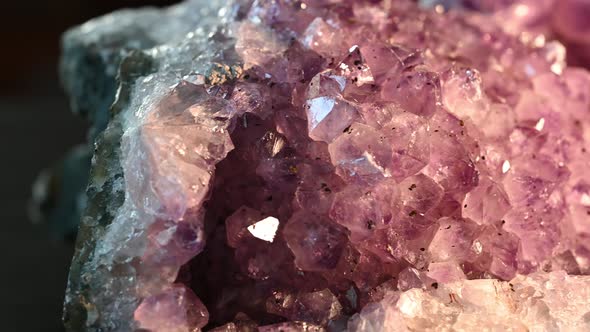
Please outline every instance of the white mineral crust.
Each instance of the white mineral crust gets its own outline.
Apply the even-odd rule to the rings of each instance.
[[[518,276],[508,283],[493,279],[465,280],[446,284],[438,284],[427,289],[416,288],[403,292],[389,292],[382,301],[368,306],[358,315],[352,318],[348,325],[349,331],[375,332],[380,331],[558,331],[568,332],[590,331],[590,276],[572,276],[560,271],[548,273],[541,272],[525,276]]]

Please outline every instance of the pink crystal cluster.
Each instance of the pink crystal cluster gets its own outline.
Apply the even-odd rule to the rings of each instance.
[[[585,173],[590,165],[590,73],[584,69],[566,66],[565,46],[528,28],[524,20],[499,24],[506,7],[492,15],[420,8],[412,1],[256,0],[230,28],[241,64],[240,77],[214,81],[206,74],[187,77],[158,99],[122,139],[127,198],[124,207],[133,207],[125,218],[145,221],[146,231],[138,260],[137,294],[141,302],[133,315],[139,328],[154,331],[193,331],[207,326],[215,331],[330,331],[376,331],[411,330],[468,330],[480,326],[487,316],[503,318],[495,328],[532,327],[537,319],[547,319],[547,327],[567,328],[561,316],[568,304],[561,299],[549,299],[546,306],[530,304],[534,289],[554,289],[571,278],[587,297],[590,280],[566,275],[590,273],[590,177]],[[516,18],[543,9],[541,2],[511,3]],[[578,297],[570,314],[589,318],[590,306]],[[544,282],[500,282],[533,273]],[[540,311],[534,319],[518,311],[530,305]],[[588,38],[588,31],[563,31],[568,36]],[[495,289],[504,297],[492,301]]]

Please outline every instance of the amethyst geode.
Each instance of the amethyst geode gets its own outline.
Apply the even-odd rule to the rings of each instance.
[[[114,97],[109,125],[97,140],[85,214],[82,220],[66,298],[65,321],[71,331],[295,331],[452,331],[491,330],[580,331],[590,329],[590,278],[582,276],[590,272],[590,177],[585,173],[590,165],[590,72],[566,65],[566,60],[582,64],[590,41],[590,23],[579,16],[590,8],[586,1],[422,1],[397,0],[389,1],[282,0],[238,1],[194,0],[163,10],[123,11],[89,22],[65,36],[64,78],[76,106]],[[118,82],[118,90],[99,89],[88,71],[93,65],[105,82]],[[557,37],[577,51],[566,58],[566,49]]]

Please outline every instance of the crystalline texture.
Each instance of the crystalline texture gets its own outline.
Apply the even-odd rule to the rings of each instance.
[[[341,256],[347,239],[347,235],[345,229],[324,217],[312,214],[302,213],[293,216],[285,228],[284,235],[286,237],[288,245],[293,252],[296,258],[295,262],[298,267],[304,270],[314,271],[319,270],[333,269],[336,265]]]
[[[459,331],[469,331],[479,329],[483,327],[494,330],[541,330],[578,331],[590,328],[587,318],[590,308],[587,303],[588,291],[587,277],[569,276],[560,271],[548,274],[534,274],[528,277],[518,277],[509,282],[486,279],[453,282],[424,290],[415,288],[396,295],[392,294],[377,305],[368,307],[350,321],[349,329],[355,331],[382,331],[392,327],[401,331],[419,330],[424,331],[454,330]],[[399,298],[394,302],[389,298]]]
[[[166,332],[187,331],[202,328],[206,323],[208,319],[208,313],[203,305],[190,290],[183,286],[173,286],[172,289],[145,299],[135,312],[134,318],[140,323],[140,328],[150,330]]]
[[[584,26],[571,8],[585,8],[581,2],[567,1],[551,14],[552,1],[446,1],[458,10],[446,12],[444,6],[425,8],[436,2],[312,0],[306,1],[189,1],[168,9],[119,12],[93,21],[68,33],[65,38],[64,76],[76,110],[96,115],[110,107],[111,120],[97,140],[86,209],[69,280],[64,319],[71,331],[252,331],[527,330],[588,330],[590,280],[581,274],[590,273],[590,193],[587,110],[590,105],[590,75],[585,69],[566,66],[564,46],[554,39],[553,31],[585,46]],[[86,57],[97,59],[103,68],[99,89],[88,88]],[[468,5],[483,12],[459,10]],[[542,18],[557,15],[549,24]]]

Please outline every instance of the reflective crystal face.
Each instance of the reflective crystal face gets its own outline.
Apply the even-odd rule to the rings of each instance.
[[[558,33],[584,48],[588,26],[579,14],[590,7],[585,1],[550,1],[349,1],[321,0],[297,1],[218,1],[190,0],[173,8],[114,14],[74,30],[64,39],[67,49],[90,53],[102,48],[122,53],[112,65],[119,68],[120,83],[109,126],[98,141],[95,163],[88,195],[90,200],[80,233],[80,249],[72,266],[65,315],[70,330],[223,331],[330,331],[546,330],[581,331],[590,329],[590,278],[572,275],[590,273],[590,179],[587,146],[590,103],[590,75],[585,69],[566,66],[564,46],[550,39]],[[142,36],[154,42],[149,47],[132,46]],[[445,12],[452,4],[469,9]],[[79,72],[84,66],[71,60]]]

